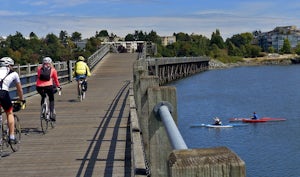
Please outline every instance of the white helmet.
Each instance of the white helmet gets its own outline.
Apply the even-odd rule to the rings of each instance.
[[[0,59],[0,65],[3,66],[7,66],[14,65],[14,60],[12,58],[8,57],[4,57]]]
[[[47,57],[43,58],[43,63],[52,63],[52,59],[50,57]]]

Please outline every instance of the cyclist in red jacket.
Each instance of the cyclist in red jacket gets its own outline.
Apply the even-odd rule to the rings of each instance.
[[[47,57],[43,58],[43,63],[42,65],[38,67],[37,75],[36,88],[37,92],[41,95],[41,106],[44,102],[44,100],[47,94],[49,98],[50,107],[50,118],[54,121],[56,121],[56,117],[54,109],[54,94],[56,90],[55,88],[57,87],[57,88],[61,89],[61,87],[58,78],[57,72],[55,68],[54,68],[52,64],[52,60],[50,57]],[[47,72],[48,74],[50,76],[47,76]]]

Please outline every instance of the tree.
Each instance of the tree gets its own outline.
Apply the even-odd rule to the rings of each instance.
[[[30,39],[38,39],[37,35],[33,32],[32,31],[29,35]]]
[[[223,39],[220,34],[220,32],[217,28],[216,32],[213,32],[211,36],[210,46],[213,46],[211,45],[215,44],[217,45],[219,49],[223,49],[225,48],[225,44]]]
[[[242,56],[242,53],[239,48],[234,45],[231,41],[229,41],[227,47],[228,45],[228,55],[233,56]]]
[[[156,32],[152,30],[146,37],[146,40],[149,41],[150,41],[157,44],[161,44],[161,39],[157,34]]]
[[[240,48],[242,45],[246,45],[251,43],[254,38],[252,34],[250,33],[243,33],[239,34],[236,34],[234,35],[230,38],[226,40],[227,46],[229,41],[233,43],[236,47]]]
[[[63,42],[65,42],[68,37],[68,35],[67,31],[62,31],[62,29],[59,35],[59,39]]]
[[[275,52],[275,48],[272,46],[271,45],[268,49],[269,54],[270,53],[274,53]]]
[[[245,44],[246,54],[243,55],[246,57],[250,57],[254,58],[252,57],[257,57],[259,56],[261,51],[261,47],[260,47],[256,45],[247,44],[246,46]]]
[[[13,50],[17,50],[22,47],[27,47],[27,42],[26,40],[20,32],[16,32],[16,34],[12,36],[11,35],[7,37],[7,41],[6,39],[9,48],[11,48]]]
[[[73,32],[71,38],[72,41],[77,42],[81,40],[81,33],[80,33],[76,31],[77,32]]]
[[[51,33],[49,34],[47,34],[45,40],[46,44],[49,44],[47,45],[52,44],[58,44],[59,43],[59,39],[55,34]]]
[[[192,48],[192,50],[193,56],[199,56],[208,55],[210,40],[206,37],[202,35],[200,35],[192,34],[190,37],[191,42],[193,50]]]
[[[134,41],[134,35],[132,34],[127,34],[125,37],[125,41]]]
[[[109,34],[107,30],[102,30],[99,32],[100,33],[96,32],[96,36],[94,37],[109,37]]]
[[[189,42],[190,40],[190,36],[188,34],[180,32],[180,33],[175,34],[176,38],[176,41],[185,41]]]
[[[298,55],[300,55],[300,43],[298,43],[295,48],[295,53]]]
[[[291,52],[291,45],[287,37],[286,39],[285,37],[283,45],[280,51],[282,53],[286,54],[290,54]]]

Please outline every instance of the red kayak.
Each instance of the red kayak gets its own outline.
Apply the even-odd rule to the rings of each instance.
[[[259,119],[242,118],[231,118],[230,117],[229,122],[242,122],[240,121],[245,122],[264,122],[279,121],[284,121],[287,119],[283,118],[275,118],[267,117],[263,117]]]
[[[242,119],[242,122],[249,123],[260,123],[267,122],[267,120],[261,119]]]

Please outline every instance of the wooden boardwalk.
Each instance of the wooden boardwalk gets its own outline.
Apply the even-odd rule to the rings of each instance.
[[[64,85],[61,96],[56,95],[55,105],[57,114],[57,125],[45,135],[41,132],[39,116],[40,106],[40,96],[37,95],[27,98],[27,108],[16,114],[21,118],[22,128],[22,140],[20,150],[5,157],[0,160],[0,177],[7,177],[88,177],[92,176],[103,177],[131,177],[131,149],[129,129],[129,106],[127,101],[129,85],[132,78],[132,64],[137,58],[137,54],[108,54],[94,69],[91,76],[88,80],[88,90],[86,98],[83,102],[78,102],[76,92],[76,82]]]

